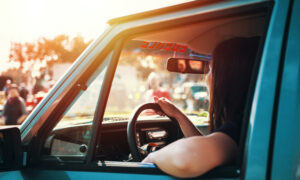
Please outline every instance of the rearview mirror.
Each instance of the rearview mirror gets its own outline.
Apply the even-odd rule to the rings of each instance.
[[[207,74],[209,71],[209,61],[205,60],[183,59],[185,58],[169,58],[167,64],[167,70],[171,72],[187,73],[196,74]]]

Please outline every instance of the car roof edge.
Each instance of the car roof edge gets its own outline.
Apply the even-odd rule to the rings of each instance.
[[[188,9],[197,7],[202,6],[213,4],[218,2],[222,2],[222,0],[203,0],[201,1],[194,1],[183,3],[165,7],[138,13],[114,18],[107,21],[107,22],[109,25],[113,25],[123,23],[141,19],[155,16],[172,12],[176,12],[176,11]]]

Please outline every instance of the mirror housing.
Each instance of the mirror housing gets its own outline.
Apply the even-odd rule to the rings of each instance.
[[[187,73],[196,74],[207,74],[209,71],[209,61],[207,60],[197,60],[193,59],[177,58],[169,58],[167,62],[167,70],[171,72]]]
[[[23,155],[22,150],[21,137],[19,128],[15,127],[3,127],[5,128],[0,128],[0,170],[12,170],[21,169],[22,165]]]

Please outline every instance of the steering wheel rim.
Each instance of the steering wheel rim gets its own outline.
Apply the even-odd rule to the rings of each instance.
[[[163,112],[160,106],[156,103],[146,103],[137,107],[132,113],[129,119],[127,129],[127,137],[130,150],[130,151],[132,155],[133,161],[138,162],[142,161],[142,157],[140,153],[139,152],[138,147],[136,141],[136,125],[137,119],[141,112],[147,109],[151,109],[156,110]],[[168,117],[172,120],[174,120],[174,118],[170,117]]]

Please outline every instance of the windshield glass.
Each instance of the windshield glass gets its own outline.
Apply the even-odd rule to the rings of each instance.
[[[186,58],[198,60],[210,60],[210,55],[203,54],[199,54],[193,51],[187,46],[183,44],[160,42],[152,42],[136,40],[131,40],[126,43],[121,53],[108,100],[104,118],[104,122],[109,122],[127,120],[135,108],[142,103],[153,102],[154,96],[159,97],[164,97],[170,100],[191,118],[195,124],[205,124],[207,121],[209,101],[209,95],[205,80],[205,75],[197,74],[184,74],[171,72],[167,71],[166,65],[169,58]],[[142,113],[140,118],[147,119],[152,118],[160,118],[153,110],[147,110]]]

